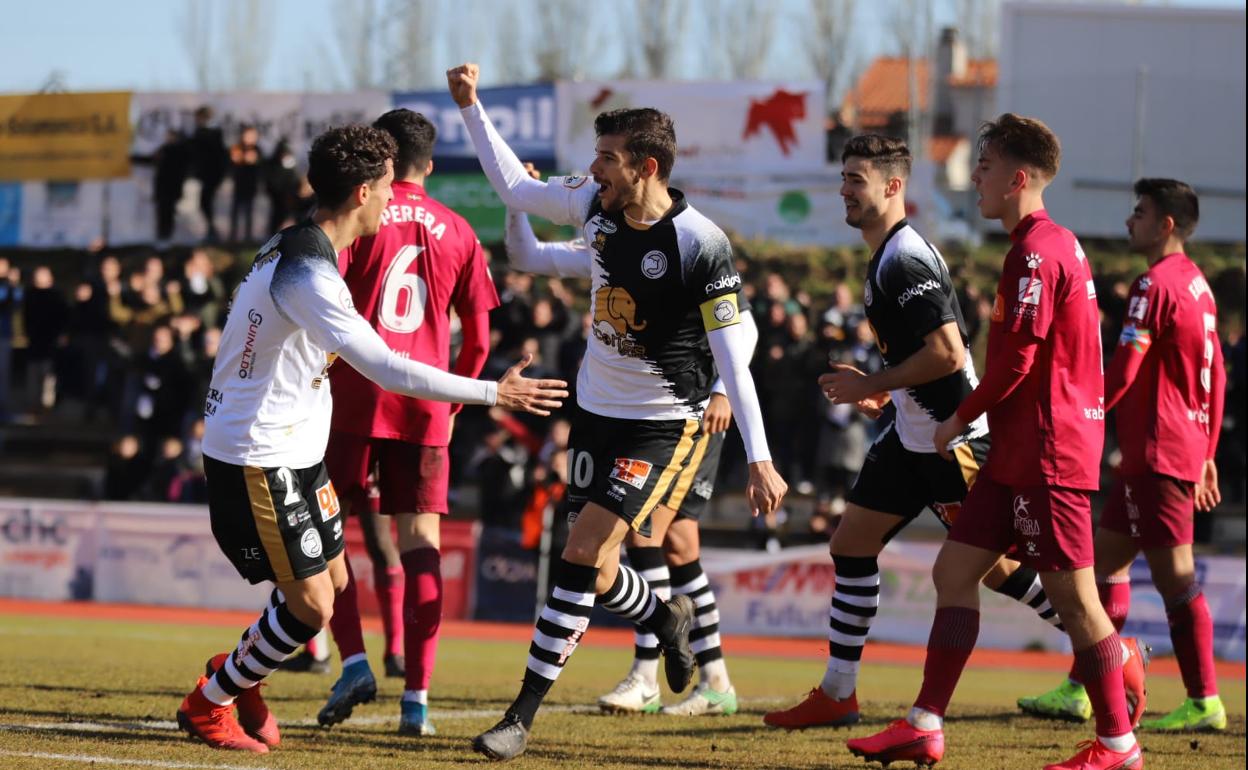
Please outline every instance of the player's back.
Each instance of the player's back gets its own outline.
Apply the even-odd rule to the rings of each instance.
[[[1122,341],[1148,352],[1135,379],[1118,406],[1117,427],[1122,448],[1124,473],[1156,472],[1191,481],[1197,481],[1208,443],[1213,364],[1217,337],[1217,309],[1210,287],[1200,270],[1185,254],[1169,254],[1146,271],[1132,286]]]
[[[451,336],[450,309],[492,308],[498,303],[481,248],[467,220],[427,194],[420,184],[396,180],[393,199],[383,213],[378,234],[359,239],[339,255],[340,268],[357,309],[397,355],[448,370]],[[450,404],[412,400],[385,392],[350,368],[343,365],[332,370],[333,384],[339,396],[333,418],[333,429],[382,438],[396,438],[420,443],[443,444],[450,412]]]

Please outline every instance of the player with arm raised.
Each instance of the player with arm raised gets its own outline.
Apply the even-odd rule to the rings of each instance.
[[[309,180],[319,199],[313,219],[279,232],[260,250],[250,271],[234,294],[206,399],[203,447],[212,528],[216,541],[242,577],[253,583],[276,582],[269,604],[232,653],[217,655],[176,712],[179,726],[214,747],[264,753],[280,740],[275,720],[260,696],[257,685],[330,621],[335,596],[347,583],[340,505],[323,463],[332,410],[328,370],[338,356],[383,388],[413,397],[489,405],[546,413],[568,395],[561,380],[528,380],[519,375],[527,360],[512,368],[497,383],[462,377],[397,356],[354,309],[351,294],[338,272],[338,254],[360,236],[376,233],[382,212],[391,199],[395,142],[386,133],[370,127],[351,126],[329,130],[316,139],[309,154]],[[231,713],[237,701],[239,721]]]
[[[1194,231],[1199,217],[1199,200],[1190,186],[1177,180],[1148,178],[1135,183],[1137,202],[1127,222],[1130,249],[1148,259],[1149,269],[1132,283],[1121,337],[1105,377],[1105,411],[1116,408],[1117,428],[1122,457],[1117,479],[1095,535],[1095,570],[1100,598],[1116,629],[1123,630],[1130,604],[1130,565],[1143,549],[1154,583],[1164,601],[1173,645],[1188,698],[1167,716],[1140,723],[1144,730],[1225,730],[1227,714],[1218,694],[1214,664],[1212,618],[1196,577],[1192,550],[1194,510],[1211,510],[1220,500],[1215,457],[1223,414],[1226,374],[1217,333],[1217,308],[1203,272],[1184,254],[1184,245]],[[1066,683],[1043,695],[1019,700],[1020,709],[1034,715],[1087,720],[1093,709],[1078,672],[1073,667]]]
[[[450,420],[456,409],[450,403],[412,399],[386,392],[350,367],[334,367],[330,377],[337,396],[325,465],[346,507],[361,517],[386,635],[386,668],[406,677],[399,724],[400,734],[425,735],[434,732],[426,710],[442,612],[440,524],[448,509]],[[467,221],[428,195],[423,185],[432,168],[436,129],[424,116],[407,109],[396,109],[381,116],[373,125],[392,136],[397,144],[392,202],[383,210],[379,232],[359,239],[340,255],[340,268],[357,308],[392,350],[401,356],[445,370],[450,365],[451,309],[460,319],[463,340],[453,372],[468,377],[477,377],[489,355],[489,311],[499,304],[482,248]],[[337,600],[331,625],[344,669],[317,721],[328,727],[348,718],[355,704],[375,698],[376,682],[366,657],[355,582],[352,578]],[[370,475],[379,490],[380,515],[371,511],[368,498]],[[390,538],[391,516],[398,520],[398,548]]]
[[[653,632],[664,655],[668,684],[678,693],[688,685],[696,661],[688,642],[696,608],[687,595],[662,602],[634,569],[619,564],[619,547],[629,529],[651,536],[652,515],[689,462],[716,370],[723,379],[745,443],[751,473],[746,495],[755,514],[772,512],[788,489],[770,461],[736,298],[740,282],[726,236],[667,184],[677,151],[671,118],[653,109],[618,110],[599,115],[594,124],[598,138],[590,177],[553,178],[548,184],[533,179],[499,136],[476,98],[477,66],[469,64],[448,71],[448,82],[487,176],[506,206],[580,228],[593,254],[590,265],[592,332],[577,383],[577,404],[570,443],[568,509],[574,519],[549,598],[536,625],[521,691],[500,722],[473,740],[474,749],[496,760],[522,755],[536,711],[585,631],[595,602]]]
[[[860,719],[856,689],[861,655],[880,601],[878,557],[890,540],[929,507],[947,529],[951,526],[989,451],[988,425],[982,417],[970,423],[959,437],[954,460],[939,456],[933,438],[937,427],[977,385],[966,326],[947,265],[939,252],[907,221],[905,197],[912,155],[903,140],[879,135],[852,137],[843,150],[842,190],[848,225],[859,229],[872,254],[864,284],[864,307],[887,368],[870,375],[841,364],[819,381],[832,402],[857,405],[869,413],[878,401],[892,400],[896,417],[880,431],[851,490],[847,508],[829,543],[836,576],[829,617],[829,653],[823,680],[796,706],[764,715],[765,724],[788,729],[854,724]],[[1042,619],[1061,628],[1035,570],[1003,557],[984,578],[985,586],[1033,607]]]
[[[677,716],[730,715],[738,711],[738,700],[728,675],[720,642],[717,605],[712,587],[701,566],[698,521],[714,492],[724,440],[732,415],[722,379],[716,379],[702,422],[702,436],[692,450],[692,458],[653,515],[652,535],[648,538],[630,529],[624,542],[630,566],[638,571],[659,598],[666,600],[673,594],[688,594],[695,601],[696,615],[689,641],[698,663],[699,683],[682,702],[663,707],[657,678],[660,651],[657,638],[642,626],[635,626],[634,660],[626,677],[611,691],[598,699],[599,708],[608,713],[660,713]],[[560,243],[540,243],[534,235],[525,214],[508,211],[506,245],[510,261],[516,268],[545,274],[587,278],[592,255],[582,239]],[[752,356],[759,332],[743,292],[738,292],[738,301]],[[659,530],[660,519],[666,520],[670,512],[675,513],[665,532]]]

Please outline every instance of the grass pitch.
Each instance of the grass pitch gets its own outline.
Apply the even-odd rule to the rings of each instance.
[[[469,739],[495,722],[516,692],[527,648],[522,643],[443,639],[430,701],[437,736],[415,739],[396,735],[401,679],[382,679],[378,702],[357,708],[351,720],[328,731],[314,725],[334,676],[278,672],[264,692],[282,725],[283,744],[267,756],[214,751],[176,731],[174,712],[205,661],[237,638],[238,629],[0,615],[0,768],[160,767],[173,768],[287,768],[291,770],[479,767],[488,763],[470,751]],[[867,765],[847,752],[843,740],[872,732],[905,712],[918,687],[922,670],[912,666],[866,665],[862,674],[864,723],[847,730],[775,731],[760,723],[763,712],[795,703],[822,675],[819,660],[730,657],[729,668],[742,702],[742,713],[731,717],[680,718],[604,716],[587,707],[615,684],[627,667],[628,651],[594,646],[592,628],[538,718],[527,755],[509,765],[516,768],[861,768]],[[1049,688],[1060,679],[1054,672],[971,670],[963,677],[947,725],[948,752],[939,768],[985,770],[1035,769],[1073,754],[1077,742],[1092,737],[1092,726],[1043,721],[1018,714],[1013,699]],[[1244,681],[1221,681],[1223,698],[1232,714],[1230,730],[1220,735],[1141,735],[1147,767],[1210,770],[1245,767]],[[1157,709],[1177,706],[1184,693],[1177,677],[1155,676],[1150,681],[1150,703]],[[380,638],[369,637],[370,647],[381,650]]]

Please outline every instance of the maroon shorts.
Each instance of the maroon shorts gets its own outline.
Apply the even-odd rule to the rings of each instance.
[[[1168,548],[1192,544],[1194,539],[1194,484],[1161,474],[1144,474],[1129,476],[1120,476],[1115,483],[1098,526],[1134,538],[1142,549]]]
[[[1010,553],[1011,557],[1039,571],[1073,570],[1093,566],[1094,560],[1090,492],[1050,486],[1011,487],[992,480],[981,473],[967,495],[948,535],[948,539],[1002,554]]]
[[[371,509],[385,514],[408,513],[448,513],[449,459],[447,447],[418,445],[398,440],[371,438],[335,431],[330,436],[325,459],[326,466],[340,498],[349,502],[353,513]],[[376,496],[370,499],[370,490],[375,484]]]

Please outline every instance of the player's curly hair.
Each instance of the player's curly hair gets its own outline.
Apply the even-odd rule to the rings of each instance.
[[[1186,242],[1194,232],[1199,220],[1199,202],[1195,191],[1187,184],[1178,180],[1163,178],[1141,178],[1134,183],[1134,192],[1137,197],[1147,197],[1152,201],[1159,214],[1171,217],[1175,224],[1175,233],[1181,241]]]
[[[877,134],[863,134],[851,138],[844,146],[841,158],[843,165],[850,157],[858,157],[864,159],[873,167],[889,178],[896,176],[906,179],[910,176],[912,164],[912,155],[905,141],[898,138]]]
[[[357,186],[374,182],[386,174],[386,160],[393,160],[397,152],[396,142],[388,133],[377,128],[357,124],[328,129],[315,139],[309,152],[308,181],[316,195],[318,206],[325,209],[335,209],[343,205]]]
[[[381,116],[373,123],[374,127],[384,130],[394,138],[397,144],[397,152],[395,160],[395,172],[397,177],[404,177],[415,171],[423,175],[427,163],[432,157],[437,135],[436,126],[422,114],[405,108],[400,108],[389,111]]]
[[[1057,174],[1060,166],[1061,154],[1060,141],[1054,132],[1040,120],[1005,112],[997,120],[983,123],[979,135],[978,148],[981,154],[985,148],[991,147],[1002,155],[1031,167],[1040,172],[1046,180],[1052,180]]]
[[[613,110],[599,114],[594,123],[596,136],[617,135],[626,137],[626,148],[631,156],[631,165],[635,168],[640,167],[647,157],[653,157],[657,164],[657,178],[663,182],[669,179],[675,160],[677,147],[674,125],[669,115],[652,108],[627,108]]]

